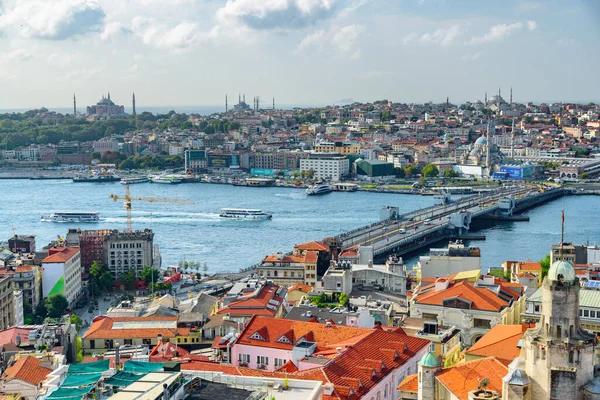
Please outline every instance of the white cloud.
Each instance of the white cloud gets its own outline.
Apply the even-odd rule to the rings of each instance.
[[[461,25],[456,24],[445,28],[440,28],[430,33],[418,34],[414,33],[410,33],[404,36],[402,40],[405,45],[413,43],[435,44],[443,46],[450,46],[457,38],[463,34],[464,30]]]
[[[228,0],[225,5],[217,10],[215,14],[216,24],[209,34],[214,37],[224,35],[243,36],[253,31],[277,29],[288,30],[301,29],[314,24],[319,21],[331,17],[335,11],[335,0]]]
[[[33,54],[30,52],[24,49],[15,49],[15,50],[8,52],[1,52],[0,55],[0,62],[15,61],[15,60],[19,61],[28,60],[32,58],[33,58]]]
[[[529,30],[530,31],[534,31],[537,27],[537,23],[536,21],[528,20],[527,22],[527,26]]]
[[[316,47],[322,49],[323,45],[327,32],[323,30],[318,30],[309,34],[302,40],[298,46],[295,51],[297,53],[311,47]]]
[[[137,36],[141,38],[144,44],[158,48],[179,51],[187,49],[201,41],[202,35],[197,24],[185,21],[180,23],[173,27],[162,24],[151,18],[135,17],[132,23],[131,31]]]
[[[21,37],[60,40],[66,39],[93,31],[99,31],[105,16],[104,10],[93,0],[4,0],[0,17],[0,30],[13,31]]]
[[[349,25],[342,28],[334,34],[331,40],[332,45],[340,55],[350,56],[351,59],[356,59],[360,58],[360,49],[356,47],[356,42],[365,31],[365,27],[363,25],[355,24],[353,25]]]
[[[485,35],[478,37],[472,37],[471,43],[475,44],[479,44],[483,43],[496,41],[501,40],[509,36],[514,32],[522,29],[524,25],[520,22],[510,24],[499,24],[491,27],[489,31]]]
[[[562,38],[564,39],[560,39],[556,42],[558,46],[574,46],[580,43],[574,39],[570,38]]]
[[[110,22],[105,25],[100,37],[103,40],[109,40],[118,36],[122,34],[131,34],[132,32],[130,29],[125,27],[122,23],[118,22]]]

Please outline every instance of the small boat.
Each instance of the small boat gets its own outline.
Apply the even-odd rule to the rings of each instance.
[[[352,183],[337,183],[332,185],[334,191],[351,192],[357,191],[360,187],[356,184]]]
[[[180,178],[175,176],[163,175],[158,175],[154,176],[151,176],[148,180],[152,183],[167,184],[178,184],[183,182],[184,181]]]
[[[318,195],[332,192],[333,190],[332,186],[325,182],[321,183],[318,183],[313,186],[306,189],[306,194],[309,195]]]
[[[222,218],[237,219],[249,219],[258,220],[271,219],[272,215],[256,209],[249,209],[227,208],[222,208],[219,216]]]
[[[136,177],[132,178],[122,178],[120,182],[122,184],[132,184],[143,183],[147,183],[149,182],[149,178],[147,177]]]
[[[41,217],[41,222],[71,222],[90,223],[99,222],[99,212],[54,212],[54,213]]]
[[[120,181],[121,177],[115,174],[95,174],[90,176],[83,176],[73,177],[72,181],[77,183],[84,182],[94,182],[98,183],[107,182],[111,182]]]

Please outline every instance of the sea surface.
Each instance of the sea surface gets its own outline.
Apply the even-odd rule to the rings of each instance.
[[[163,266],[176,264],[181,260],[206,262],[210,272],[234,272],[259,262],[265,256],[278,251],[290,252],[295,244],[323,238],[377,221],[382,206],[392,205],[400,207],[401,213],[432,205],[433,197],[425,196],[359,192],[349,193],[332,193],[321,196],[306,196],[303,190],[283,188],[254,188],[212,184],[159,185],[147,184],[131,185],[132,195],[193,201],[191,205],[139,201],[133,200],[133,229],[151,228],[155,233],[155,241],[161,248]],[[69,180],[0,180],[0,241],[5,241],[14,234],[36,234],[38,249],[60,236],[65,236],[68,228],[95,229],[126,229],[126,213],[122,202],[109,199],[110,194],[124,195],[125,187],[118,183],[74,183]],[[600,196],[572,196],[550,202],[527,212],[530,222],[507,222],[483,225],[478,232],[486,235],[488,240],[471,242],[482,249],[482,266],[487,267],[499,266],[505,260],[539,260],[549,252],[550,244],[560,242],[561,228],[561,211],[564,206],[566,218],[565,239],[575,243],[600,242]],[[55,211],[99,211],[102,220],[98,223],[78,224],[41,222],[40,217]],[[219,218],[219,210],[226,207],[256,208],[273,214],[273,219],[264,221],[232,221]],[[428,248],[404,258],[409,268],[418,260],[418,256],[428,254]]]

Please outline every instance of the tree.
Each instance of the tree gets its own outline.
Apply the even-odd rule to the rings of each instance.
[[[81,363],[83,359],[83,345],[81,337],[77,336],[76,339],[76,363]]]
[[[404,178],[405,176],[405,172],[403,168],[399,167],[395,167],[394,170],[394,174],[396,178]]]
[[[34,314],[37,320],[40,321],[44,319],[46,317],[48,313],[45,303],[41,300],[36,306]]]
[[[160,277],[160,271],[152,266],[147,266],[141,271],[140,275],[141,279],[148,285],[152,284],[152,282],[157,283]]]
[[[546,277],[549,271],[550,267],[550,256],[548,253],[544,259],[540,260],[541,267],[542,273],[542,279]]]
[[[451,178],[455,178],[459,176],[458,172],[457,172],[452,169],[446,169],[443,174],[444,177]]]
[[[70,317],[70,321],[72,325],[73,323],[76,327],[77,332],[79,332],[81,330],[82,326],[82,321],[80,317],[75,314],[72,314]]]
[[[111,273],[108,268],[94,260],[89,271],[92,296],[98,295],[103,291],[110,291],[114,286],[114,279]]]
[[[434,164],[428,164],[423,168],[422,172],[425,178],[426,177],[434,177],[438,176],[439,172],[439,171],[438,167]]]
[[[52,294],[47,298],[46,303],[46,309],[49,317],[54,318],[58,318],[62,316],[65,312],[69,305],[67,300],[65,296],[61,294]]]
[[[203,267],[204,275],[207,276],[208,276],[208,266],[207,262],[204,262]]]
[[[132,290],[135,286],[136,280],[136,276],[135,271],[131,270],[119,276],[119,281],[122,286],[127,290]]]
[[[95,151],[91,153],[91,158],[94,160],[99,160],[101,157],[101,153],[100,153],[96,151]]]

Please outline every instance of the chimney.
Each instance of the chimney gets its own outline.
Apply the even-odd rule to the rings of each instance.
[[[435,291],[439,291],[447,289],[449,285],[449,280],[442,278],[438,278],[435,282]]]
[[[115,343],[115,368],[117,371],[120,364],[120,347],[119,343]]]

